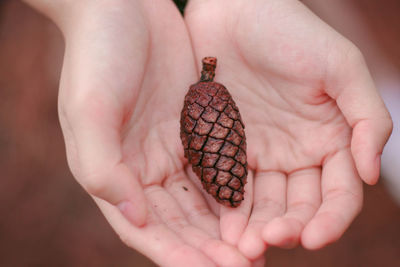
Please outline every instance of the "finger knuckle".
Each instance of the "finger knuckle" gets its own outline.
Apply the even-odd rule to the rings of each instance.
[[[351,62],[358,63],[356,64],[363,63],[364,65],[365,61],[364,56],[361,51],[356,45],[352,44],[349,45],[349,46],[346,54],[348,58]]]
[[[181,216],[170,216],[165,224],[169,227],[173,229],[181,229],[185,228],[188,224],[188,223],[185,218],[184,218]]]
[[[94,120],[98,118],[102,118],[102,112],[104,112],[104,108],[106,104],[106,101],[104,101],[103,97],[94,94],[90,92],[83,92],[81,93],[76,93],[68,98],[61,106],[61,111],[69,121],[73,123],[73,122],[85,120]]]
[[[339,67],[341,71],[345,65],[345,69],[353,68],[358,66],[361,65],[365,64],[364,56],[360,50],[356,45],[351,42],[347,40],[348,41],[342,42],[340,46],[334,48],[334,50],[332,53],[331,58],[336,64],[335,63],[336,68],[336,72],[337,71]]]
[[[290,203],[288,209],[288,210],[293,211],[309,211],[313,213],[318,209],[318,205],[310,201],[296,201],[298,202]]]
[[[283,214],[286,208],[286,206],[281,202],[277,200],[273,199],[269,197],[265,197],[261,199],[254,203],[253,209],[268,210],[272,210],[279,214]]]
[[[84,179],[83,186],[86,191],[90,194],[101,198],[104,198],[106,187],[106,185],[102,176],[101,176],[93,174],[90,175],[86,175],[86,178]]]
[[[180,264],[182,261],[182,255],[185,255],[193,257],[195,254],[194,249],[188,245],[180,245],[182,246],[178,246],[172,250],[170,251],[172,252],[168,254],[165,260],[166,264],[166,266],[187,266],[184,264]]]
[[[188,216],[189,217],[193,219],[195,219],[199,217],[204,217],[210,215],[211,213],[210,209],[205,205],[203,204],[198,204],[193,206],[191,211],[189,211]]]

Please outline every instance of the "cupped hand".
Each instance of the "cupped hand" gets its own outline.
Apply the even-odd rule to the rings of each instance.
[[[94,199],[111,225],[125,243],[147,256],[161,266],[249,266],[250,262],[233,246],[221,241],[217,217],[209,208],[201,193],[189,178],[179,134],[179,119],[184,96],[190,84],[195,82],[198,78],[190,42],[183,19],[171,1],[80,1],[73,4],[69,1],[52,2],[37,0],[28,0],[35,6],[55,20],[64,34],[66,47],[59,94],[59,114],[66,145],[69,166],[78,181]]]
[[[218,62],[215,80],[224,84],[231,92],[241,112],[246,128],[250,182],[245,188],[247,192],[247,203],[237,210],[222,208],[220,221],[222,239],[236,246],[250,259],[258,258],[269,245],[290,248],[301,242],[307,249],[316,249],[336,240],[343,234],[362,207],[362,180],[369,184],[376,184],[379,174],[381,152],[391,132],[392,124],[390,117],[374,85],[361,54],[355,46],[321,21],[297,0],[211,1],[191,0],[186,10],[185,19],[189,29],[197,63],[205,56],[217,56]]]

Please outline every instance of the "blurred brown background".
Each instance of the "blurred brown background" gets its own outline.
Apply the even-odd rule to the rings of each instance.
[[[14,0],[0,0],[0,167],[1,171],[0,190],[0,266],[155,266],[149,260],[122,244],[93,202],[74,180],[67,167],[63,140],[57,116],[57,91],[63,53],[63,41],[60,33],[51,22],[22,3]],[[365,187],[365,205],[363,211],[340,241],[321,250],[312,252],[299,248],[292,250],[270,249],[266,256],[267,266],[400,266],[400,209],[386,191],[381,181],[376,187]],[[348,1],[361,12],[363,21],[370,31],[379,48],[400,68],[400,0],[378,1],[366,0]],[[313,6],[312,1],[305,1],[318,13],[318,5]]]

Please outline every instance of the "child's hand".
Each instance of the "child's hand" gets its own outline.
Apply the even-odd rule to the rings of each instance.
[[[380,155],[392,129],[391,118],[374,85],[361,54],[355,46],[315,16],[299,1],[289,0],[219,1],[191,0],[186,10],[186,19],[198,63],[203,55],[218,56],[219,64],[215,79],[227,86],[240,108],[246,127],[249,170],[254,173],[253,186],[247,185],[248,198],[254,199],[247,209],[221,210],[221,233],[223,240],[235,245],[250,259],[260,256],[268,245],[292,247],[301,242],[305,248],[316,249],[338,239],[348,227],[362,207],[362,180],[369,184],[375,184],[379,175]]]

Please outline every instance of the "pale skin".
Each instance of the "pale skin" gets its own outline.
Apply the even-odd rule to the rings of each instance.
[[[268,245],[292,247],[300,243],[308,249],[318,249],[338,239],[362,208],[362,180],[373,185],[379,177],[379,156],[390,134],[392,126],[389,114],[376,90],[360,53],[352,44],[322,22],[300,3],[294,0],[254,1],[190,1],[184,21],[170,0],[148,1],[67,1],[25,0],[30,4],[54,20],[64,34],[66,47],[59,97],[59,113],[66,144],[69,165],[75,177],[94,199],[111,225],[125,243],[163,266],[263,266],[263,253]],[[248,144],[249,174],[244,203],[237,209],[221,207],[201,190],[197,179],[187,164],[179,137],[179,118],[184,96],[190,84],[197,82],[201,59],[205,56],[216,56],[218,60],[215,81],[223,83],[234,97],[244,119]]]

